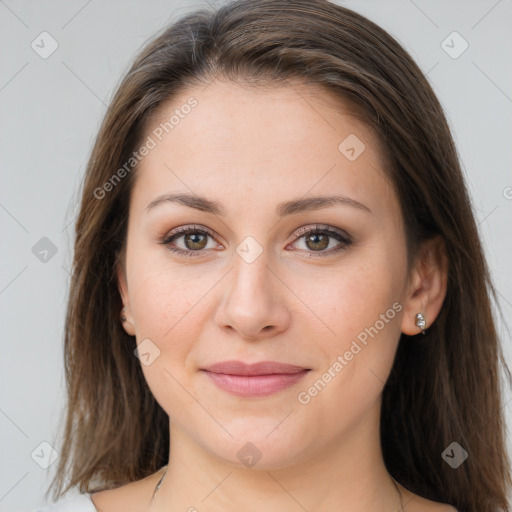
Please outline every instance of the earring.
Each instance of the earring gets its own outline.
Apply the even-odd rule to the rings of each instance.
[[[125,322],[127,320],[125,314],[124,315],[125,308],[123,307],[121,311],[121,317],[120,317],[122,322]]]
[[[426,333],[425,331],[426,323],[424,316],[422,313],[417,313],[415,317],[415,322],[416,326],[420,328],[423,335],[427,334]]]

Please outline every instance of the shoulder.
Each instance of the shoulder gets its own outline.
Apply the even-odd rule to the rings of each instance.
[[[90,498],[97,510],[103,512],[126,512],[146,510],[148,501],[151,497],[155,487],[160,478],[164,473],[166,465],[156,472],[140,480],[134,481],[116,488],[103,490],[92,493]]]
[[[411,506],[412,502],[409,507],[405,507],[405,510],[413,512],[458,512],[458,510],[452,506],[444,503],[436,502],[428,500],[421,498],[421,502],[414,502],[415,507]]]
[[[85,494],[77,497],[62,499],[51,505],[33,510],[32,512],[97,512],[97,510],[93,503],[89,494]]]
[[[447,504],[437,502],[429,501],[430,505],[425,508],[425,512],[458,512],[458,510],[452,506]]]
[[[63,498],[59,500],[54,504],[33,510],[30,512],[109,512],[118,511],[127,512],[130,510],[142,510],[146,508],[147,496],[150,496],[157,482],[165,470],[166,466],[160,469],[160,470],[145,478],[122,486],[117,488],[82,494],[74,497]]]
[[[412,503],[405,507],[405,510],[412,512],[458,512],[458,510],[452,506],[447,504],[433,501],[418,497],[414,502],[414,507]]]
[[[452,506],[447,504],[436,502],[430,501],[430,505],[425,508],[425,512],[458,512],[458,510]]]
[[[417,507],[413,509],[411,507],[411,511],[418,512],[458,512],[457,509],[450,505],[425,499],[418,496],[415,500]]]
[[[398,485],[403,496],[403,500],[404,510],[408,512],[458,512],[458,510],[451,505],[430,500],[413,493],[402,486]]]

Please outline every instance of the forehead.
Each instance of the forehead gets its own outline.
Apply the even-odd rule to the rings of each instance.
[[[376,148],[378,141],[369,128],[357,118],[358,109],[351,103],[317,84],[306,84],[299,82],[260,86],[245,85],[223,80],[217,80],[210,83],[185,89],[160,106],[147,124],[146,133],[159,128],[164,130],[163,136],[187,143],[195,147],[210,143],[220,150],[219,143],[223,142],[240,147],[246,152],[249,147],[266,145],[268,152],[272,148],[267,142],[272,139],[277,144],[304,145],[318,147],[318,139],[328,137],[325,143],[336,143],[346,130],[358,132],[360,137]],[[190,141],[191,130],[198,139]],[[188,107],[193,101],[194,107]],[[279,139],[273,139],[278,134]]]
[[[226,81],[217,81],[186,89],[162,105],[147,124],[144,140],[152,139],[154,146],[138,165],[133,201],[148,203],[155,195],[178,190],[216,197],[238,209],[242,205],[233,203],[244,201],[246,207],[270,201],[276,203],[289,198],[309,194],[323,194],[336,191],[362,202],[372,202],[374,207],[382,207],[390,199],[394,200],[393,192],[383,168],[383,158],[378,139],[367,126],[358,120],[351,105],[320,86],[295,83],[270,87],[249,87]]]

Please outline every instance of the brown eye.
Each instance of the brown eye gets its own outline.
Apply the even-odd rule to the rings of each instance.
[[[294,243],[304,238],[304,245],[300,249],[310,253],[310,256],[327,256],[347,248],[348,246],[352,244],[352,240],[350,236],[341,231],[335,230],[327,226],[316,225],[316,228],[304,228],[299,231]],[[329,250],[328,250],[332,239],[336,240],[340,243]]]
[[[308,247],[313,250],[323,250],[327,248],[329,244],[329,236],[316,233],[305,236],[305,242]]]
[[[184,243],[187,249],[194,250],[199,250],[204,249],[207,243],[207,237],[210,235],[194,232],[184,235]]]
[[[351,236],[342,231],[335,230],[327,226],[316,225],[316,228],[303,228],[298,232],[294,243],[300,240],[304,239],[304,247],[299,248],[310,254],[308,256],[327,256],[347,248],[352,242]],[[206,248],[210,237],[214,241],[213,233],[204,228],[200,228],[193,226],[179,228],[168,235],[160,242],[167,246],[168,250],[184,256],[199,256],[206,251],[215,247]],[[332,239],[338,241],[338,246],[330,247]],[[182,239],[181,248],[176,242]]]
[[[179,228],[165,237],[161,242],[164,245],[172,252],[186,256],[200,256],[207,248],[208,240],[210,237],[213,241],[213,234],[204,228],[199,229],[198,227],[190,226],[189,227]],[[176,245],[180,238],[184,240],[180,243],[181,247]]]

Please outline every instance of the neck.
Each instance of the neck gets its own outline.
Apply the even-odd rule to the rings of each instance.
[[[238,511],[242,508],[248,512],[264,510],[298,511],[303,510],[351,512],[366,512],[370,510],[386,512],[395,512],[403,510],[401,490],[386,470],[381,452],[378,431],[378,421],[371,421],[369,417],[366,422],[355,427],[341,439],[335,439],[315,451],[314,455],[305,453],[284,467],[259,469],[235,466],[213,454],[198,444],[177,425],[170,423],[171,454],[165,475],[154,495],[150,511],[181,510],[195,512],[199,510],[221,510],[225,512]],[[378,416],[378,407],[372,414]]]

